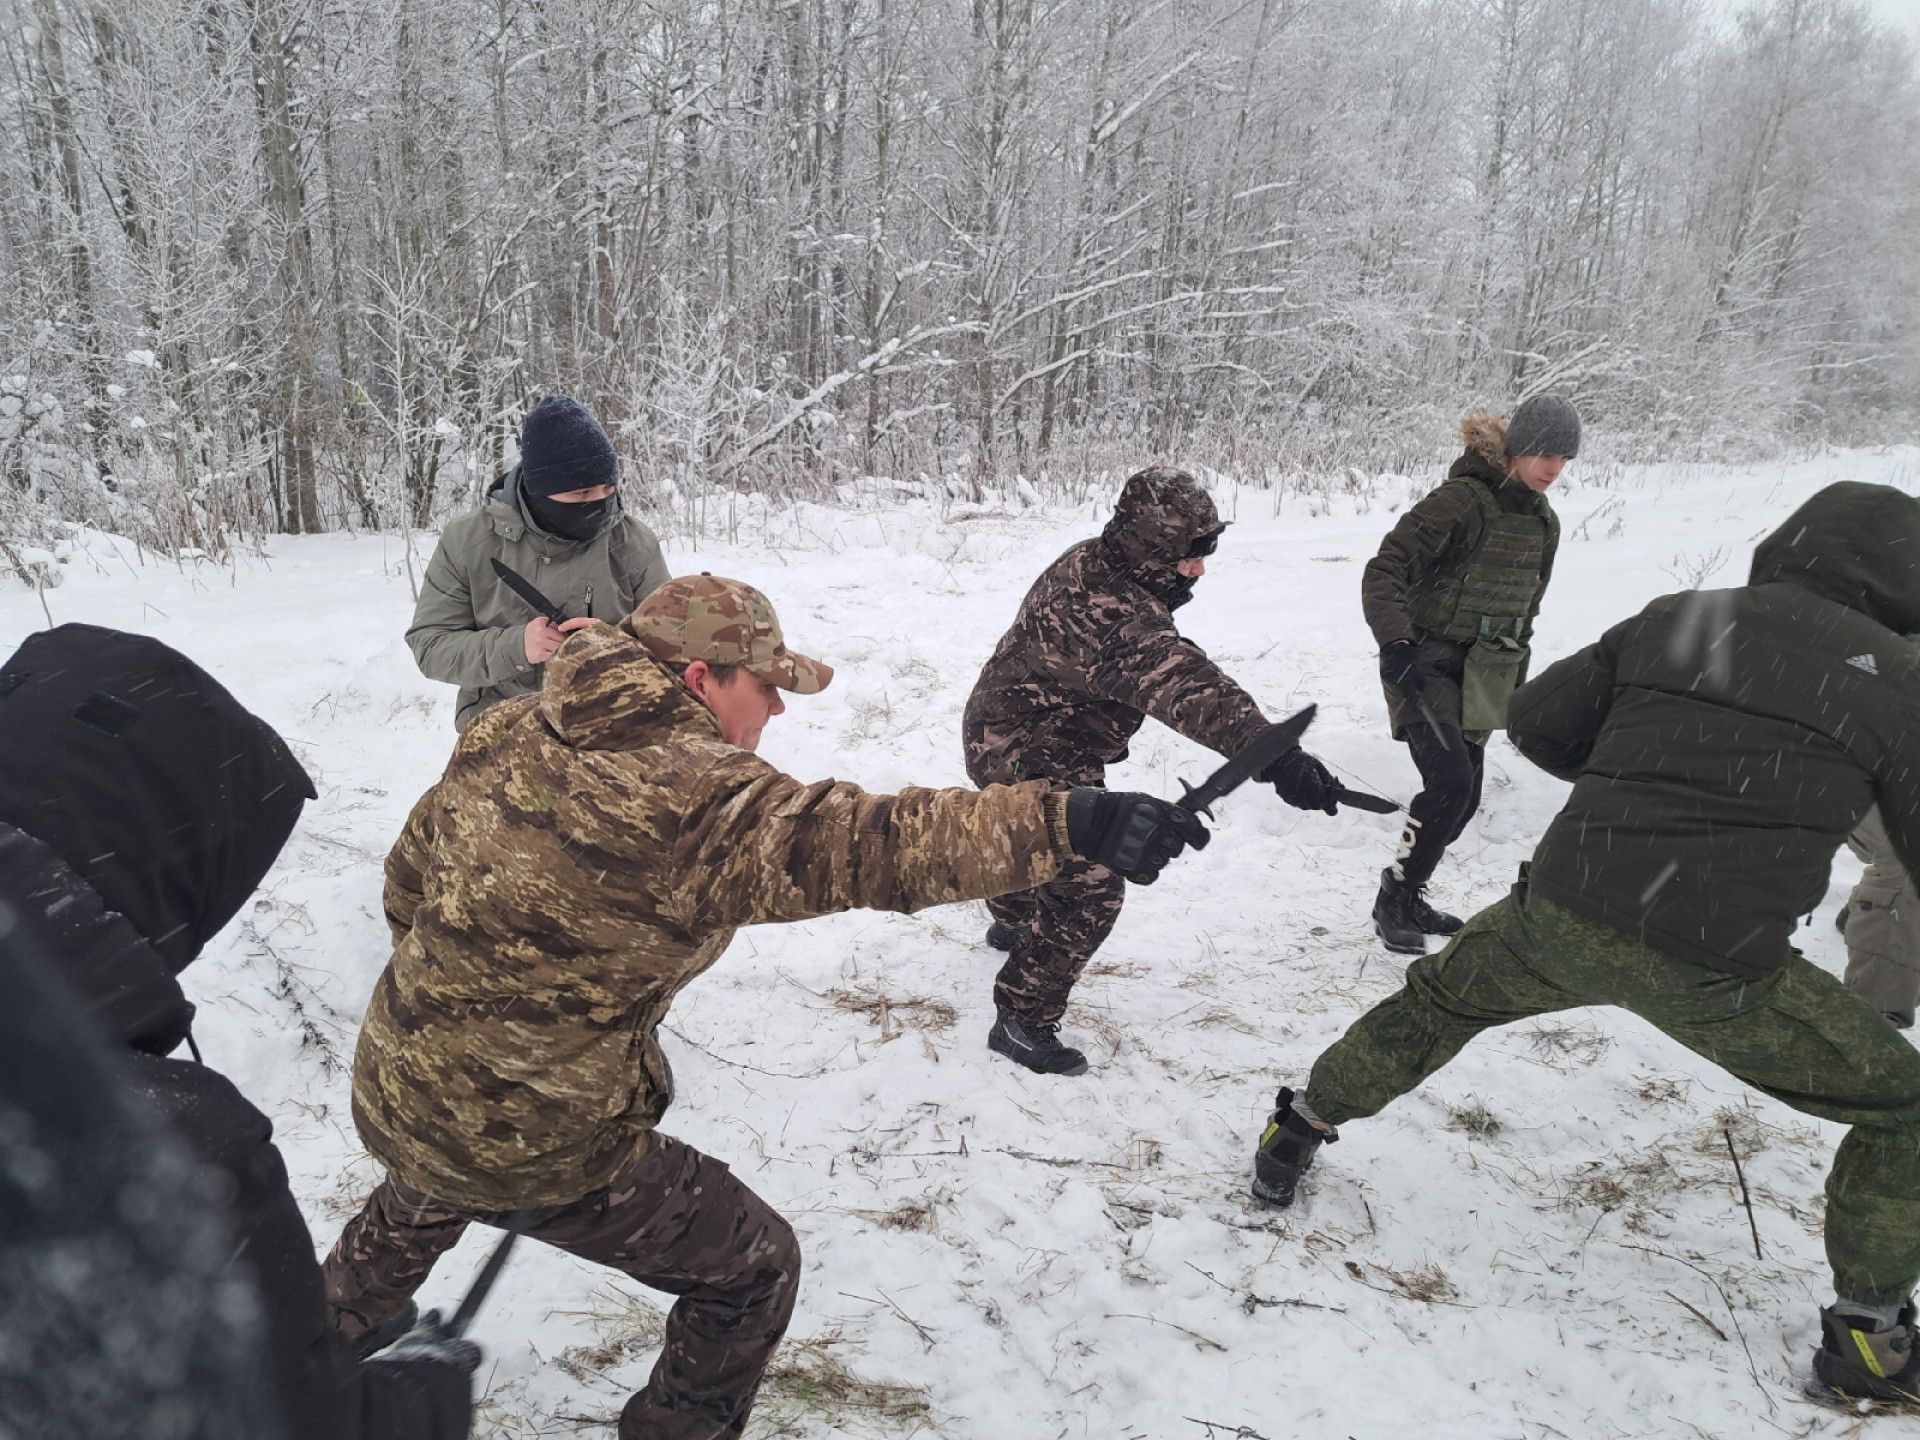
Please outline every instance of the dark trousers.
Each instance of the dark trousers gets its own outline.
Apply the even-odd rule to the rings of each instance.
[[[538,1209],[523,1217],[525,1234],[571,1254],[618,1269],[643,1284],[680,1297],[667,1316],[662,1352],[646,1387],[629,1398],[619,1422],[619,1440],[716,1440],[742,1433],[767,1364],[786,1329],[797,1295],[800,1260],[796,1238],[785,1220],[732,1174],[725,1164],[658,1132],[647,1149],[605,1188],[568,1205]],[[471,1223],[504,1227],[512,1217],[452,1207],[390,1176],[378,1187],[344,1232],[324,1265],[327,1302],[336,1329],[353,1338],[397,1313]]]
[[[1112,931],[1124,902],[1125,881],[1104,867],[1076,860],[1064,866],[1055,880],[1034,889],[998,897],[986,902],[995,920],[1015,934],[1013,947],[995,982],[995,1007],[1028,1025],[1057,1025],[1064,1014],[1072,987],[1090,958]]]
[[[1841,982],[1796,954],[1783,968],[1753,979],[1713,970],[1654,950],[1611,926],[1555,905],[1521,887],[1471,919],[1443,951],[1409,964],[1404,987],[1358,1020],[1313,1066],[1305,1103],[1334,1126],[1373,1115],[1441,1069],[1472,1039],[1489,1028],[1574,1007],[1609,1005],[1629,1010],[1732,1075],[1806,1114],[1851,1127],[1836,1150],[1826,1188],[1825,1241],[1838,1298],[1869,1306],[1901,1305],[1920,1279],[1920,1052]]]
[[[1408,808],[1408,817],[1393,868],[1397,878],[1418,889],[1429,881],[1446,849],[1458,838],[1478,808],[1482,794],[1485,746],[1469,741],[1459,728],[1445,724],[1434,726],[1423,722],[1408,725],[1404,736],[1424,785]]]

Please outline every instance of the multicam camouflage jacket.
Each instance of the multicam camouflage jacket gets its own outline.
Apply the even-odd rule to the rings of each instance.
[[[1173,566],[1190,554],[1195,541],[1225,529],[1208,495],[1190,475],[1157,467],[1130,478],[1102,535],[1071,547],[1039,576],[976,682],[966,707],[963,730],[968,772],[978,785],[1041,778],[1064,784],[1102,784],[1106,765],[1119,761],[1147,715],[1227,756],[1255,738],[1268,723],[1253,699],[1177,629],[1171,613],[1192,591]]]
[[[548,663],[543,691],[488,708],[466,729],[440,782],[418,802],[386,864],[385,906],[396,948],[368,1007],[353,1070],[353,1116],[367,1148],[400,1179],[454,1205],[490,1212],[568,1203],[602,1187],[646,1142],[669,1102],[664,1061],[651,1035],[679,990],[719,959],[737,928],[865,907],[900,911],[1029,888],[1052,879],[1066,856],[1065,796],[1040,783],[978,791],[910,789],[889,797],[830,780],[806,785],[722,740],[714,716],[622,625],[577,632]]]

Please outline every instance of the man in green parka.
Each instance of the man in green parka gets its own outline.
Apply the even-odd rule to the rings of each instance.
[[[608,436],[587,410],[569,396],[544,398],[523,422],[520,463],[492,489],[482,506],[447,525],[426,572],[407,640],[423,675],[459,686],[455,725],[462,731],[481,710],[499,700],[539,690],[544,667],[568,634],[596,618],[616,622],[670,577],[656,537],[642,521],[622,513],[618,491],[619,463]],[[557,626],[506,585],[493,569],[495,559],[513,569],[573,618]]]
[[[1580,447],[1581,418],[1568,400],[1546,393],[1526,399],[1506,422],[1489,413],[1469,415],[1461,426],[1464,452],[1452,465],[1445,482],[1407,510],[1364,569],[1362,610],[1376,641],[1395,738],[1406,741],[1424,784],[1412,802],[1396,858],[1383,873],[1372,914],[1376,931],[1389,951],[1422,955],[1427,935],[1452,935],[1462,922],[1433,908],[1423,893],[1439,861],[1479,807],[1486,740],[1505,725],[1505,701],[1524,674],[1533,623],[1551,573],[1560,531],[1545,493]]]

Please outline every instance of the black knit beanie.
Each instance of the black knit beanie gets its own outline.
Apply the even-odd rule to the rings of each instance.
[[[1509,456],[1534,455],[1554,455],[1572,459],[1577,455],[1581,437],[1581,417],[1571,402],[1558,394],[1544,393],[1529,397],[1517,407],[1508,423],[1506,449]]]
[[[567,395],[545,397],[524,420],[521,439],[521,485],[523,492],[539,498],[595,486],[618,484],[619,463],[607,434],[586,408]]]

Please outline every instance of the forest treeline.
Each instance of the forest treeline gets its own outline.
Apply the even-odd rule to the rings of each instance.
[[[1461,409],[1551,387],[1577,398],[1595,433],[1644,457],[1911,433],[1920,367],[1920,116],[1911,46],[1854,0],[1769,0],[1734,13],[1693,0],[26,0],[0,0],[0,540],[27,543],[59,519],[88,520],[171,546],[215,544],[228,534],[427,524],[470,501],[511,451],[520,416],[543,393],[564,389],[589,403],[616,437],[640,502],[714,485],[806,494],[857,475],[956,477],[974,487],[1096,463],[1194,456],[1256,477],[1344,464],[1385,471],[1437,450]]]

